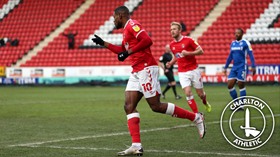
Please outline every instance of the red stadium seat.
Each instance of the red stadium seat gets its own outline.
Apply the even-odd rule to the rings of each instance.
[[[211,55],[216,56],[215,64],[224,64],[226,60],[229,53],[229,49],[231,41],[234,40],[234,30],[237,28],[242,28],[245,30],[250,28],[251,24],[255,22],[255,21],[269,4],[273,1],[271,0],[262,1],[258,0],[250,0],[246,1],[240,0],[234,0],[231,4],[227,9],[218,19],[208,30],[208,31],[203,33],[203,34],[198,40],[198,42],[203,41],[203,44],[213,44],[214,48],[211,46],[205,46],[207,47],[202,46],[205,52],[209,55],[201,57],[198,59],[200,63],[209,63],[209,57]],[[279,55],[280,44],[253,44],[252,46],[254,51],[255,57],[257,64],[279,64],[279,59],[278,61],[274,59],[269,55],[272,54],[275,56],[275,52],[277,52],[273,50],[278,50]],[[216,50],[223,52],[218,55]],[[252,4],[254,9],[247,9],[252,8]],[[236,8],[239,8],[237,13]]]
[[[6,37],[13,39],[17,38],[20,42],[19,41],[19,46],[15,47],[11,47],[10,45],[7,45],[8,51],[10,53],[16,53],[19,55],[10,60],[9,65],[15,62],[22,57],[22,55],[26,53],[43,39],[48,34],[57,26],[77,8],[81,3],[82,5],[83,0],[67,1],[69,0],[49,1],[43,1],[30,0],[26,1],[23,1],[6,17],[0,22],[0,35]],[[67,7],[61,7],[68,3],[71,3],[71,6]],[[7,0],[1,0],[0,8],[4,2],[5,4]]]
[[[21,41],[18,47],[14,47],[8,46],[0,48],[0,64],[10,65],[14,63],[24,55],[44,38],[54,30],[84,2],[84,0],[79,0],[71,1],[67,0],[53,1],[41,1],[31,0],[23,2],[11,13],[0,22],[0,34],[13,38],[17,38]],[[67,39],[61,34],[34,57],[21,66],[25,67],[34,66],[85,66],[108,65],[129,65],[128,61],[121,63],[117,61],[116,55],[106,49],[78,49],[78,46],[82,45],[85,39],[102,25],[111,15],[115,7],[123,5],[126,0],[112,1],[96,0],[94,4],[71,25],[65,31],[74,31],[78,32],[76,39],[76,50],[68,50]],[[179,0],[146,0],[132,13],[132,18],[137,20],[142,23],[146,30],[150,33],[154,43],[152,47],[152,52],[156,59],[163,54],[165,44],[169,43],[172,39],[169,32],[170,22],[175,21],[184,21],[187,26],[187,30],[186,34],[190,33],[209,13],[220,0],[199,0],[193,1]],[[231,4],[221,16],[208,29],[198,40],[205,52],[205,55],[198,57],[199,63],[208,64],[223,64],[225,61],[229,52],[229,47],[232,40],[234,40],[234,31],[238,26],[246,30],[256,20],[272,0],[234,0]],[[253,44],[254,53],[258,64],[274,64],[280,61],[274,58],[279,57],[279,44]],[[115,34],[123,32],[120,30],[112,30]],[[274,27],[279,27],[279,21],[274,24]],[[238,13],[235,8],[238,8]]]

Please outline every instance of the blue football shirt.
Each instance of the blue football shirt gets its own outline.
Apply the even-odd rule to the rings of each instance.
[[[228,67],[232,60],[233,60],[233,67],[231,68],[235,69],[238,68],[236,69],[242,68],[246,69],[247,63],[247,58],[246,60],[247,55],[249,55],[252,65],[251,65],[254,69],[255,67],[255,61],[251,45],[248,40],[243,39],[239,41],[236,40],[231,43],[230,49],[230,53],[227,59],[225,66],[225,68],[229,68]]]

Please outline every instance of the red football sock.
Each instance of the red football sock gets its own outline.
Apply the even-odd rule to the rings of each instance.
[[[205,93],[204,96],[202,99],[203,104],[206,105],[207,104],[206,95]]]
[[[188,104],[194,113],[197,113],[198,111],[197,105],[193,97],[194,96],[189,96],[191,97],[187,97],[187,100]]]
[[[174,112],[172,116],[185,119],[188,119],[192,121],[195,119],[195,113],[189,111],[184,109],[177,106],[175,106],[175,108]]]
[[[140,134],[140,117],[139,113],[134,113],[127,115],[128,122],[127,120],[127,122],[129,131],[132,139],[132,143],[141,143]]]

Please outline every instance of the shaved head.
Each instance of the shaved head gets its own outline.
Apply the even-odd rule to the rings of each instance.
[[[117,7],[114,11],[114,16],[113,14],[114,19],[114,23],[116,28],[118,29],[123,28],[128,19],[130,19],[129,10],[126,6],[121,6]]]
[[[119,15],[120,14],[125,17],[129,17],[129,9],[125,6],[119,6],[121,7],[117,7],[114,12],[116,12],[114,13]]]

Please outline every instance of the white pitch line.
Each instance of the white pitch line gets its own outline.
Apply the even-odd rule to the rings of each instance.
[[[144,152],[159,153],[184,154],[190,154],[207,155],[211,155],[228,156],[245,156],[262,157],[274,157],[270,155],[253,154],[243,153],[242,154],[238,153],[234,153],[216,152],[207,152],[189,151],[185,151],[167,150],[144,150]],[[106,147],[101,148],[83,147],[71,147],[53,146],[42,146],[34,145],[32,146],[27,146],[29,147],[36,148],[40,147],[41,148],[45,148],[62,149],[79,150],[91,150],[96,151],[100,150],[113,151],[120,151],[119,149],[113,148],[106,148]]]
[[[34,142],[30,143],[20,144],[9,145],[8,147],[14,147],[27,146],[40,145],[50,143],[55,143],[67,141],[73,141],[86,139],[90,139],[104,137],[118,136],[123,135],[127,135],[130,133],[126,132],[116,132],[118,133],[113,133],[97,135],[89,136],[76,137],[72,138],[61,139],[46,141]],[[153,132],[158,131],[162,131],[174,129],[195,126],[194,124],[187,124],[185,125],[180,125],[172,127],[157,128],[144,130],[141,130],[141,133]],[[206,125],[215,124],[217,124],[221,122],[219,121],[213,121],[211,122],[207,122]],[[245,119],[243,118],[239,118],[241,119],[235,119],[232,121],[241,121]],[[251,117],[251,119],[259,119],[263,117],[261,117]],[[275,114],[274,117],[276,117],[280,116],[280,114]],[[229,122],[226,120],[222,122]],[[266,116],[269,117],[271,116]]]

